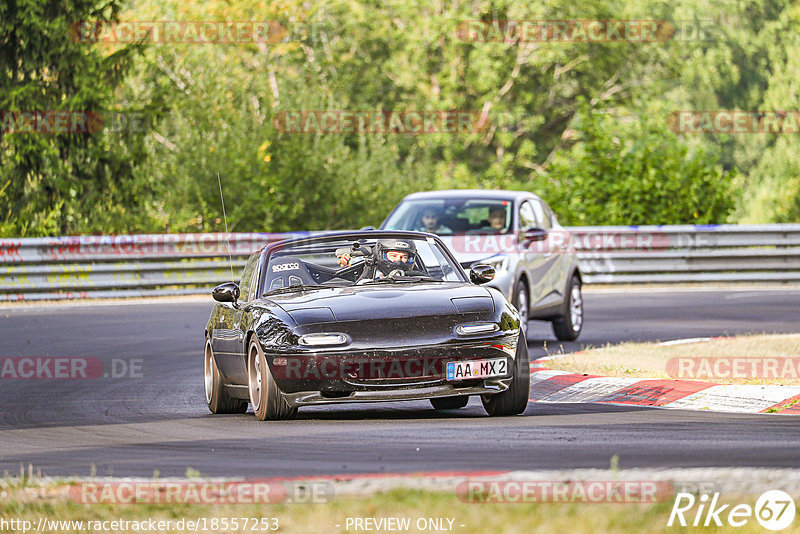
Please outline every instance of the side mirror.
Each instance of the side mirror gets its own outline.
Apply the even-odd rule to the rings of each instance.
[[[491,281],[494,279],[496,272],[494,268],[485,264],[476,264],[471,267],[470,272],[470,280],[473,284],[480,285]]]
[[[222,302],[230,302],[235,304],[237,302],[240,295],[240,290],[238,285],[233,282],[229,282],[216,286],[211,293],[215,301]]]
[[[532,228],[524,232],[523,242],[533,242],[545,240],[548,236],[548,231],[540,228]]]

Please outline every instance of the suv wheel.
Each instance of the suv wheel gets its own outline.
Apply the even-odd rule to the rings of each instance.
[[[581,333],[583,322],[583,301],[581,289],[581,282],[577,276],[573,274],[567,292],[567,298],[564,307],[564,314],[553,322],[553,330],[557,338],[562,341],[573,341],[577,339]]]
[[[519,280],[516,285],[514,293],[513,304],[517,309],[520,317],[520,323],[524,332],[528,324],[529,312],[529,294],[527,286],[523,280]]]

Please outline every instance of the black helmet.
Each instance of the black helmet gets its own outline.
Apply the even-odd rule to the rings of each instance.
[[[406,272],[414,268],[416,257],[416,248],[412,240],[392,239],[383,239],[376,242],[375,255],[378,267],[385,275],[396,269]],[[387,253],[392,251],[401,252],[408,254],[408,262],[394,261],[390,261],[387,257]]]

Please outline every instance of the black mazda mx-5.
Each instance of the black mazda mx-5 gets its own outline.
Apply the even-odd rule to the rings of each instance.
[[[245,413],[249,401],[259,420],[292,418],[300,406],[317,404],[429,399],[435,409],[453,409],[465,406],[470,395],[479,395],[489,415],[509,415],[523,413],[528,401],[530,378],[527,346],[516,309],[497,290],[480,286],[495,275],[492,266],[473,265],[468,277],[438,236],[419,232],[363,231],[332,233],[270,244],[249,257],[239,284],[227,283],[214,288],[215,305],[205,329],[204,376],[206,399],[212,413]]]

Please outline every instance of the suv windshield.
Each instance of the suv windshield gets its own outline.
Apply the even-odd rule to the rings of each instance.
[[[443,235],[476,234],[507,234],[511,228],[512,201],[497,199],[464,198],[460,199],[432,199],[403,201],[387,220],[383,228],[389,230],[406,230],[421,231]]]
[[[262,280],[263,294],[271,294],[291,291],[294,287],[298,291],[319,288],[391,283],[452,282],[467,282],[458,265],[451,260],[441,245],[433,238],[420,238],[399,237],[387,233],[370,239],[343,239],[340,235],[327,240],[313,239],[279,246],[269,252]]]

